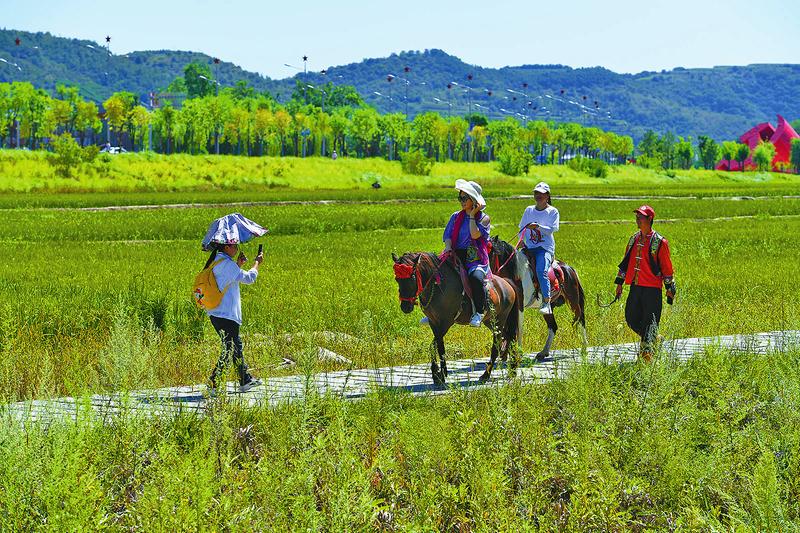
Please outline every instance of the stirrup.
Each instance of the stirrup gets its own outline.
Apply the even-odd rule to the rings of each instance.
[[[429,318],[426,316],[424,316],[420,319],[419,324],[422,325],[428,325],[430,322]]]

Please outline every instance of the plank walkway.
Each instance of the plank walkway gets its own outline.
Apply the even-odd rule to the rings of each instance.
[[[358,399],[377,387],[415,394],[445,394],[453,387],[476,389],[500,386],[507,383],[507,369],[499,364],[488,383],[478,382],[488,359],[448,361],[448,386],[439,388],[432,384],[429,363],[391,367],[358,369],[265,379],[265,384],[240,394],[235,383],[227,382],[226,400],[248,406],[272,406],[301,399],[310,391],[351,399]],[[8,421],[26,424],[33,422],[48,424],[57,421],[75,420],[88,416],[106,421],[122,411],[144,416],[173,416],[180,413],[203,414],[216,399],[209,399],[205,384],[134,391],[127,394],[98,395],[82,398],[62,398],[26,401],[0,406],[0,415]],[[709,348],[717,347],[735,352],[763,354],[800,347],[800,329],[743,335],[679,339],[664,342],[662,355],[683,360],[702,354]],[[548,359],[536,362],[532,354],[525,355],[516,378],[524,382],[539,383],[562,377],[576,365],[584,362],[610,364],[632,362],[636,360],[637,343],[590,347],[585,357],[579,350],[554,350]]]

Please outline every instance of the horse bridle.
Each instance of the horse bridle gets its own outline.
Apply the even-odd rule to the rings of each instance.
[[[404,297],[400,294],[399,297],[400,301],[409,302],[416,305],[417,300],[426,289],[428,286],[437,276],[436,274],[431,275],[430,279],[423,285],[421,279],[418,261],[413,266],[395,262],[394,269],[396,280],[411,279],[415,281],[417,286],[416,292],[413,297]],[[423,304],[420,298],[420,307],[426,307],[427,304]]]

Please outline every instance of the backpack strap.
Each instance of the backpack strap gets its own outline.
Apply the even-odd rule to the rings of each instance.
[[[636,239],[640,234],[640,232],[637,232],[630,237],[626,249],[624,256],[622,260],[618,266],[618,273],[615,279],[614,283],[620,285],[624,283],[631,252],[635,243]]]
[[[649,258],[651,269],[656,276],[661,276],[661,271],[658,259],[658,254],[662,243],[664,239],[661,235],[654,230],[651,237],[649,248]]]
[[[227,259],[229,258],[225,257],[222,257],[216,261],[211,264],[209,268],[212,272],[213,274],[213,268]],[[230,283],[228,283],[224,288],[224,289],[219,290],[223,297],[224,296],[229,288],[230,288]],[[216,280],[216,276],[214,276],[215,283],[217,283],[217,287],[219,287],[219,285],[217,281]]]

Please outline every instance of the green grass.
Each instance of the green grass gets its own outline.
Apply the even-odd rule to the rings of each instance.
[[[130,411],[103,423],[83,415],[75,422],[24,426],[6,417],[0,424],[0,527],[3,531],[58,530],[411,530],[415,531],[600,530],[788,531],[800,528],[800,355],[796,348],[765,356],[712,350],[684,364],[659,356],[655,363],[581,366],[562,381],[531,385],[510,382],[497,390],[456,391],[445,397],[416,397],[381,389],[354,403],[312,395],[297,404],[244,409],[220,397],[207,415],[143,420]],[[543,176],[561,194],[767,195],[796,194],[796,177],[692,172],[678,179],[626,167],[601,184],[558,167],[537,168],[531,177],[512,179],[497,174],[491,165],[441,166],[431,178],[402,177],[396,164],[380,161],[294,160],[282,178],[296,180],[287,188],[247,182],[257,165],[290,164],[242,158],[136,157],[110,159],[108,177],[44,183],[50,170],[38,154],[0,152],[0,245],[0,396],[2,402],[205,382],[220,347],[206,317],[190,303],[189,284],[206,258],[198,244],[210,220],[235,209],[271,228],[258,283],[243,288],[245,357],[258,376],[346,369],[308,356],[319,344],[351,359],[355,368],[427,362],[431,331],[416,324],[421,313],[400,313],[390,253],[441,249],[441,229],[455,206],[452,183],[456,177],[478,176],[490,194],[526,193]],[[678,220],[656,226],[670,241],[679,289],[677,304],[664,310],[661,332],[671,338],[800,328],[796,235],[800,232],[800,200],[773,198],[744,201],[701,199],[653,200],[658,217]],[[634,227],[631,210],[642,201],[556,200],[565,224],[557,235],[557,256],[576,267],[587,292],[589,341],[595,345],[633,341],[620,305],[602,311],[593,304],[595,295],[611,296],[615,266]],[[386,199],[443,198],[443,202],[337,205],[301,205],[94,212],[47,207],[259,199]],[[489,332],[456,326],[445,339],[449,357],[488,357]],[[526,201],[489,198],[494,233],[510,241]],[[539,350],[546,335],[541,318],[527,312],[525,351]],[[554,348],[579,347],[567,310],[555,311],[561,327]],[[300,370],[275,368],[287,354],[298,360]],[[373,192],[367,172],[382,173],[384,188]],[[322,340],[322,331],[345,332],[356,339]],[[204,185],[196,178],[205,167],[219,175]],[[252,257],[256,243],[244,246]]]
[[[800,525],[800,354],[796,351],[765,356],[710,351],[686,364],[659,358],[654,365],[588,366],[577,369],[566,380],[537,385],[511,384],[495,391],[455,391],[446,397],[414,397],[382,390],[353,403],[313,395],[302,403],[244,410],[219,399],[207,417],[182,416],[144,421],[126,412],[103,425],[81,416],[77,422],[19,429],[17,423],[0,424],[0,515],[5,531],[110,529],[115,530],[334,530],[494,531],[525,530],[597,531],[690,530],[790,531]]]
[[[207,258],[198,247],[208,221],[227,210],[213,209],[107,212],[19,210],[2,240],[9,252],[0,266],[0,318],[3,322],[0,394],[9,398],[113,390],[120,382],[143,387],[204,382],[219,348],[207,320],[188,300],[191,280]],[[441,249],[441,228],[453,208],[448,202],[420,205],[294,206],[249,208],[244,213],[274,230],[265,240],[267,257],[257,284],[243,289],[244,334],[247,358],[261,376],[284,371],[270,370],[286,355],[296,356],[309,348],[315,332],[334,331],[356,336],[361,342],[322,344],[351,359],[357,368],[427,361],[430,331],[417,325],[419,312],[404,316],[399,310],[390,253]],[[688,337],[800,327],[798,314],[800,274],[793,267],[795,234],[800,230],[800,217],[777,219],[759,213],[787,214],[796,212],[797,200],[770,199],[739,202],[708,200],[674,200],[656,204],[656,209],[685,221],[657,226],[671,243],[679,288],[678,303],[665,311],[663,330],[669,337]],[[593,304],[596,295],[610,296],[617,263],[634,228],[632,222],[565,225],[557,235],[557,256],[576,267],[587,292],[590,343],[596,345],[634,340],[624,323],[622,306],[602,311]],[[630,219],[635,202],[565,201],[560,206],[564,219]],[[456,326],[446,338],[449,356],[485,357],[488,353],[489,334]],[[492,207],[494,233],[511,240],[525,201],[496,201]],[[581,345],[568,311],[556,313],[561,326],[555,348],[571,348]],[[538,350],[546,333],[540,317],[527,313],[525,350]],[[118,351],[122,361],[133,352],[138,359],[112,376],[102,362]],[[152,343],[120,349],[109,340],[109,332],[120,338],[153,338]],[[758,215],[755,219],[694,221],[693,216]],[[144,375],[120,376],[128,367],[149,369]],[[287,342],[284,335],[300,333],[310,340]],[[255,243],[244,248],[253,257]],[[321,368],[342,369],[341,364]]]
[[[593,178],[564,166],[535,166],[527,176],[510,177],[500,173],[495,163],[436,163],[430,176],[423,177],[404,174],[399,163],[379,159],[261,158],[226,156],[207,156],[136,154],[102,157],[93,163],[83,165],[72,178],[58,178],[44,153],[0,149],[0,207],[85,206],[102,205],[179,203],[188,202],[211,203],[217,202],[354,198],[364,199],[449,197],[456,178],[475,179],[483,185],[487,197],[515,194],[530,194],[536,181],[547,180],[553,188],[554,195],[615,195],[640,194],[717,196],[735,194],[751,196],[797,194],[799,179],[794,175],[771,173],[733,173],[699,170],[657,172],[633,166],[613,167],[607,179]],[[370,186],[378,180],[383,188],[375,192]]]

